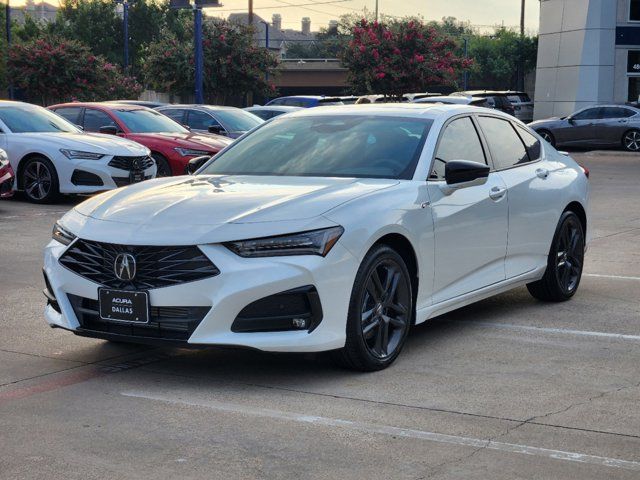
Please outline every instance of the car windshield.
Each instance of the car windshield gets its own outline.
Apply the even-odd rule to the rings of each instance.
[[[189,131],[180,125],[164,115],[158,112],[144,108],[139,109],[116,109],[112,111],[118,118],[132,133],[189,133]]]
[[[219,110],[215,111],[215,115],[219,118],[220,122],[224,127],[227,130],[231,132],[243,132],[248,131],[263,123],[263,120],[251,113],[240,110],[228,110]]]
[[[433,121],[426,119],[387,117],[355,116],[344,116],[280,117],[261,127],[220,154],[200,173],[213,174],[297,176],[377,178],[410,179],[413,175],[422,147]]]
[[[22,106],[6,106],[0,107],[0,120],[14,133],[51,132],[80,133],[80,130],[74,125],[58,115],[52,112],[40,107],[28,105]]]

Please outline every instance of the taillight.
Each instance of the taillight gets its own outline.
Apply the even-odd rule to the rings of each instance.
[[[583,172],[588,179],[590,175],[590,173],[589,168],[582,166],[579,167],[583,170]]]

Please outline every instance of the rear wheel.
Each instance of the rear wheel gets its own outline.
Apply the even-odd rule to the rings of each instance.
[[[152,153],[151,157],[155,160],[157,168],[156,178],[161,177],[167,177],[172,176],[172,172],[169,164],[167,160],[163,155],[156,153]]]
[[[41,157],[33,157],[25,161],[22,173],[21,184],[24,190],[25,195],[30,202],[37,203],[53,203],[59,196],[59,182],[56,170],[52,163],[47,158]]]
[[[347,337],[345,347],[335,353],[336,360],[342,365],[352,369],[363,371],[374,371],[386,368],[398,357],[406,340],[412,319],[413,303],[412,287],[409,273],[403,260],[396,251],[385,245],[380,245],[372,249],[364,259],[357,274],[351,296],[346,329]]]
[[[636,130],[630,130],[625,133],[622,140],[622,145],[627,151],[631,151],[635,152],[640,151],[640,131]]]
[[[537,132],[542,138],[550,144],[555,147],[556,146],[555,139],[555,138],[551,132],[547,130],[541,130]]]
[[[575,213],[567,211],[562,216],[558,225],[550,251],[546,270],[542,279],[527,285],[528,290],[535,298],[546,301],[564,301],[570,299],[577,291],[581,278],[583,266],[585,241],[583,226]]]

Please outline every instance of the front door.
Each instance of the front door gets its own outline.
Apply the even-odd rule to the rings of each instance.
[[[437,148],[428,185],[434,224],[435,256],[433,298],[434,303],[442,302],[501,281],[505,279],[505,257],[507,244],[508,210],[506,185],[498,173],[492,171],[484,184],[452,190],[447,186],[444,176],[446,163],[453,160],[465,160],[487,163],[487,157],[474,120],[469,115],[453,119],[443,130]]]

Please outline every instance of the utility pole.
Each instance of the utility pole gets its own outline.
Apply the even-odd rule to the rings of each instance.
[[[128,22],[128,18],[129,4],[128,0],[123,0],[123,20],[124,42],[124,70],[126,74],[128,72],[129,62],[129,41]]]
[[[524,78],[525,74],[524,69],[524,63],[523,52],[525,32],[525,8],[526,0],[521,0],[520,30],[519,58],[518,73],[518,89],[522,91],[524,90]]]
[[[376,0],[375,3],[375,18],[376,22],[378,21],[379,17],[379,0]]]
[[[248,23],[249,25],[253,25],[254,18],[253,7],[253,0],[249,0],[248,5]]]
[[[468,91],[468,68],[466,68],[463,75],[463,79],[464,91]],[[464,58],[468,60],[468,37],[464,37],[463,39],[464,43]]]

